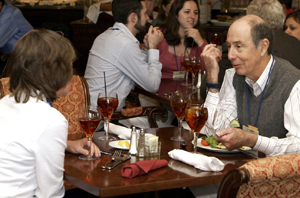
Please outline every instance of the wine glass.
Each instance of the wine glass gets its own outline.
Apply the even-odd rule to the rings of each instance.
[[[207,120],[208,116],[208,112],[207,108],[204,107],[204,103],[202,102],[193,102],[192,98],[191,101],[188,105],[186,113],[186,120],[194,135],[194,151],[196,154],[197,150],[197,142],[198,136],[201,130],[205,124]]]
[[[95,131],[98,127],[101,120],[101,116],[99,108],[96,106],[80,106],[79,109],[78,118],[79,122],[85,133],[88,140],[88,149],[89,153],[88,156],[83,156],[85,155],[80,156],[79,159],[84,160],[95,160],[99,158],[100,157],[95,157],[91,156],[91,140],[93,136]]]
[[[221,43],[222,37],[222,33],[219,32],[215,32],[211,34],[211,42],[212,44],[216,44],[217,45],[216,47],[221,51],[222,51],[222,47]]]
[[[185,76],[186,82],[181,84],[181,85],[186,86],[190,86],[192,85],[188,83],[188,79],[189,69],[190,71],[189,67],[191,66],[190,60],[188,55],[184,54],[182,54],[180,59],[181,59],[180,61],[181,65],[185,72]]]
[[[172,94],[171,103],[171,105],[172,109],[178,120],[178,127],[179,135],[171,138],[171,140],[176,141],[185,141],[186,139],[181,136],[182,124],[183,118],[184,120],[186,108],[189,101],[189,94],[185,93],[176,92]]]
[[[105,121],[106,127],[106,134],[103,136],[101,136],[97,139],[107,141],[115,140],[116,138],[108,134],[109,132],[109,122],[112,116],[116,110],[118,106],[118,97],[116,92],[112,92],[110,93],[99,93],[97,103],[101,110],[102,115]]]
[[[191,55],[190,61],[191,63],[191,67],[190,65],[189,69],[192,75],[192,84],[194,90],[195,87],[195,77],[196,75],[199,71],[201,67],[201,60],[199,55],[197,54],[195,55]]]

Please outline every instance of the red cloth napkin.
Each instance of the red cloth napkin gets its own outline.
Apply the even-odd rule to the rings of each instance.
[[[167,160],[163,160],[158,160],[140,161],[135,163],[129,164],[123,167],[122,168],[121,173],[122,171],[122,176],[128,178],[132,178],[137,176],[146,174],[150,171],[161,168],[168,165],[168,164]]]

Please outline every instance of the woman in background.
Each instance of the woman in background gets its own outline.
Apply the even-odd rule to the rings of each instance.
[[[300,39],[300,10],[296,10],[298,11],[293,12],[287,16],[286,21],[285,19],[284,29],[285,33],[286,33],[297,38],[299,41]]]
[[[160,9],[159,13],[157,17],[152,23],[153,26],[158,26],[162,24],[165,20],[167,17],[171,7],[174,1],[175,0],[162,0],[161,3]]]
[[[201,25],[199,19],[200,10],[198,5],[197,0],[175,0],[171,7],[169,14],[167,18],[162,26],[162,30],[164,34],[164,38],[158,47],[160,54],[160,61],[163,65],[162,70],[162,78],[173,78],[173,72],[183,70],[180,64],[181,59],[184,54],[189,54],[200,55],[204,47],[207,43],[201,31]],[[205,70],[205,66],[203,63],[201,70]]]
[[[57,33],[50,30],[32,30],[17,41],[12,52],[8,66],[11,70],[10,77],[10,88],[11,94],[7,95],[0,100],[0,170],[0,197],[63,197],[65,192],[63,180],[65,150],[74,153],[81,153],[87,155],[88,151],[83,148],[87,143],[86,138],[75,141],[67,141],[68,133],[68,123],[64,116],[54,108],[51,107],[53,101],[59,97],[66,96],[70,89],[73,71],[72,64],[76,57],[74,49],[70,41]],[[100,150],[93,144],[91,148],[91,155],[100,156]]]

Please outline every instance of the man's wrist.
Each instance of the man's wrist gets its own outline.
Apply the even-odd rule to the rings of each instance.
[[[207,82],[206,84],[208,89],[220,89],[220,84],[219,83],[215,83]]]

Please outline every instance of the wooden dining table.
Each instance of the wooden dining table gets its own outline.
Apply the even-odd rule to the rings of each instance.
[[[191,152],[193,151],[193,146],[191,142],[193,137],[192,131],[182,130],[182,136],[187,139],[183,144],[179,144],[179,142],[173,141],[169,138],[178,135],[178,127],[171,127],[169,128],[157,128],[145,129],[145,133],[150,133],[158,136],[161,143],[161,155],[149,156],[142,159],[131,155],[131,159],[120,164],[112,170],[101,169],[100,167],[111,159],[111,155],[102,154],[100,159],[92,161],[88,161],[80,160],[78,155],[66,153],[64,169],[65,167],[64,177],[66,181],[94,195],[101,197],[108,197],[133,194],[147,192],[164,190],[192,186],[196,186],[210,184],[219,183],[227,172],[242,165],[247,162],[255,159],[240,152],[232,153],[225,153],[215,152],[199,148],[197,152],[208,156],[212,156],[218,158],[226,164],[224,169],[219,172],[214,172],[202,171],[182,162],[174,160],[169,157],[168,152],[174,149],[184,149]],[[130,179],[122,177],[121,172],[122,167],[128,164],[140,161],[154,159],[164,159],[168,161],[168,166],[152,171],[147,174],[135,177]],[[98,137],[105,134],[102,132],[96,132],[92,141],[103,151],[114,152],[115,148],[109,146],[109,142],[98,140]],[[122,150],[125,155],[129,150]]]

